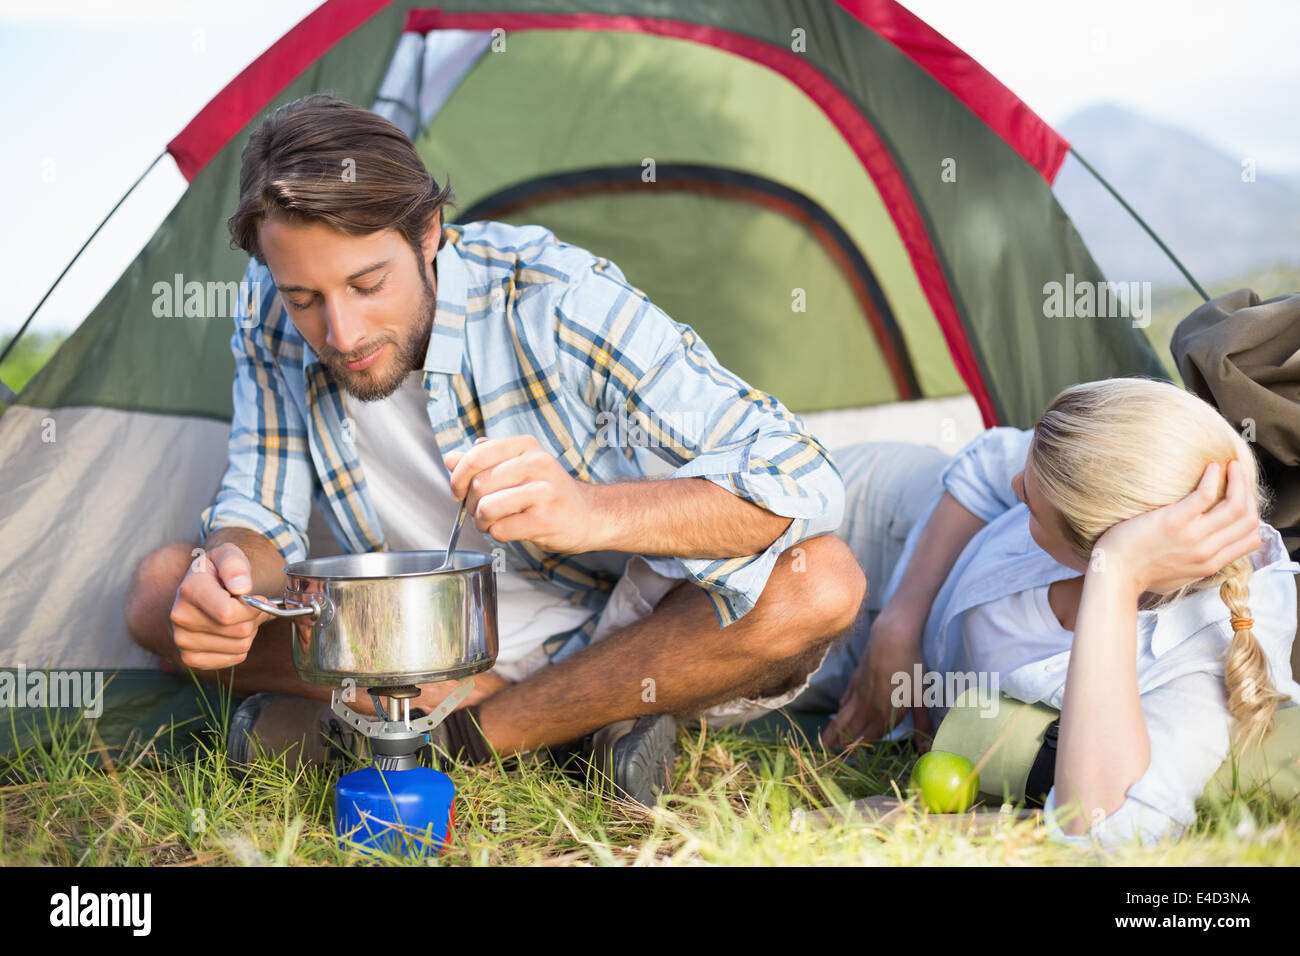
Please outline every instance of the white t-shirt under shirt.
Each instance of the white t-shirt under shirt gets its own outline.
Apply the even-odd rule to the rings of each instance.
[[[450,491],[449,477],[429,419],[421,371],[408,374],[399,388],[387,399],[364,403],[343,392],[343,399],[366,484],[390,550],[444,550],[460,505]],[[518,661],[552,635],[573,630],[596,612],[573,604],[533,580],[510,571],[497,572],[499,664],[506,665]],[[482,534],[468,515],[456,547],[490,553],[501,544]]]
[[[974,606],[963,614],[963,649],[957,670],[1008,674],[1023,666],[1052,657],[1070,648],[1074,634],[1062,626],[1049,605],[1048,585],[1044,584]]]

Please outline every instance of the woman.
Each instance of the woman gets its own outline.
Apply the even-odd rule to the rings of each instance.
[[[890,701],[901,675],[912,675],[918,662],[935,674],[984,672],[1006,696],[1061,710],[1055,778],[1043,810],[1049,832],[1058,842],[1112,844],[1180,832],[1193,821],[1195,800],[1232,749],[1254,746],[1269,728],[1277,706],[1300,703],[1300,687],[1291,678],[1289,656],[1296,629],[1295,563],[1288,558],[1277,531],[1257,518],[1265,500],[1250,447],[1212,407],[1171,383],[1144,379],[1113,379],[1070,387],[1056,397],[1033,430],[994,428],[978,437],[936,472],[942,490],[918,519],[894,514],[891,527],[910,526],[896,561],[881,561],[882,522],[876,514],[869,543],[862,524],[840,530],[866,566],[889,579],[880,600],[830,655],[794,708],[838,710],[825,738],[836,745],[883,735],[893,717]],[[852,494],[867,502],[857,475],[900,446],[861,445],[835,454]],[[910,709],[917,738],[925,738],[953,701],[945,700],[932,716],[923,706]],[[937,491],[933,448],[905,483]],[[874,485],[867,508],[899,494]]]

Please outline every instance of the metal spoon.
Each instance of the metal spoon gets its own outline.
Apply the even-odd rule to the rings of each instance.
[[[443,562],[435,571],[442,571],[450,568],[456,545],[467,510],[467,498],[462,502],[449,539]]]

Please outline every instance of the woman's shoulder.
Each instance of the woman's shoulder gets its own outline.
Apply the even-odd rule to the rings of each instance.
[[[1259,527],[1262,544],[1251,556],[1252,565],[1256,571],[1273,570],[1293,575],[1300,571],[1300,564],[1290,557],[1279,531],[1267,522],[1260,520]]]
[[[1297,574],[1300,570],[1300,564],[1291,558],[1278,531],[1266,522],[1260,521],[1262,544],[1251,556],[1253,571],[1246,585],[1249,593],[1247,601],[1252,617],[1257,618],[1256,634],[1262,638],[1265,631],[1284,644],[1288,654],[1297,629]]]

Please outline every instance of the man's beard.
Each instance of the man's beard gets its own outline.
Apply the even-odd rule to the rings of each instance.
[[[367,343],[351,357],[333,351],[328,357],[322,353],[321,359],[341,387],[350,395],[363,402],[379,401],[392,395],[401,385],[409,373],[422,367],[436,313],[436,301],[432,286],[422,272],[422,295],[416,318],[404,340],[399,341],[390,336],[380,341]],[[388,363],[386,372],[373,367],[357,372],[347,369],[343,363],[365,357],[386,342],[394,342],[397,346],[395,358]]]

